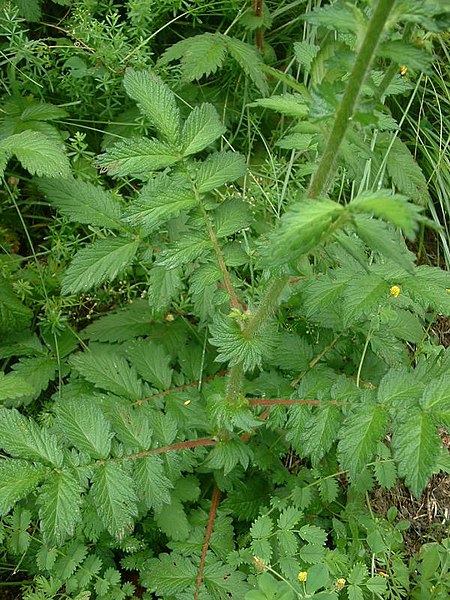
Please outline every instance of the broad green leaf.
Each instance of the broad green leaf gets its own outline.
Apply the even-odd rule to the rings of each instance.
[[[383,58],[387,58],[397,63],[401,56],[401,64],[406,66],[409,70],[416,70],[420,72],[430,73],[430,68],[434,59],[432,55],[422,49],[401,40],[388,40],[381,43],[377,50],[377,54]]]
[[[6,281],[0,280],[0,333],[4,334],[11,331],[16,331],[25,328],[29,323],[33,315],[33,312],[21,302]]]
[[[136,460],[134,466],[133,475],[138,493],[139,498],[143,501],[148,508],[160,512],[164,504],[170,505],[171,501],[171,490],[173,486],[170,480],[164,474],[163,464],[161,458],[157,456],[147,456],[143,458]]]
[[[394,458],[398,465],[399,476],[404,478],[406,484],[413,492],[416,497],[420,497],[433,472],[440,453],[441,441],[432,416],[422,411],[413,410],[397,423],[393,434],[392,443],[394,451]]]
[[[234,181],[245,174],[246,170],[246,164],[244,156],[234,152],[228,151],[226,152],[218,152],[211,155],[204,161],[199,164],[196,174],[196,182],[200,193],[205,193],[219,187],[228,182]]]
[[[124,229],[120,222],[121,208],[118,200],[113,193],[89,182],[79,180],[43,179],[38,181],[38,187],[47,197],[51,204],[72,221],[112,229]]]
[[[76,540],[65,546],[63,553],[59,553],[58,558],[52,570],[56,574],[54,575],[62,581],[65,581],[71,577],[79,566],[84,560],[88,552],[88,547],[80,542],[80,541]]]
[[[344,32],[357,33],[359,29],[365,25],[365,18],[359,9],[353,5],[349,5],[339,2],[333,5],[316,8],[314,11],[309,12],[306,16],[307,21],[313,25],[322,26],[330,29]]]
[[[278,519],[277,524],[280,529],[287,529],[289,530],[294,528],[303,516],[303,512],[292,506],[288,506],[287,508],[281,511]]]
[[[439,379],[435,380],[426,386],[422,397],[420,401],[423,410],[434,417],[439,424],[444,424],[450,427],[450,374],[444,374]]]
[[[145,571],[142,577],[142,583],[149,592],[155,592],[158,596],[167,597],[178,595],[187,590],[191,594],[185,597],[194,597],[195,589],[195,582],[198,575],[198,567],[192,563],[189,559],[174,552],[170,554],[160,554],[158,558],[152,558],[147,561]]]
[[[119,540],[124,538],[126,534],[130,533],[134,524],[134,519],[137,515],[137,507],[136,509],[137,498],[134,489],[134,482],[126,473],[119,464],[112,462],[107,462],[97,467],[92,478],[92,496],[95,506],[104,525],[111,535]]]
[[[375,576],[369,578],[365,583],[366,588],[371,592],[375,594],[379,597],[383,597],[387,589],[387,582],[385,578],[381,576]]]
[[[287,116],[298,117],[303,117],[307,115],[309,111],[309,109],[301,95],[287,93],[283,95],[276,95],[266,98],[259,99],[249,104],[249,106],[259,106],[273,110]]]
[[[178,268],[198,259],[201,255],[212,248],[210,240],[200,235],[195,234],[187,235],[176,242],[172,246],[161,252],[155,263],[156,267],[164,267],[169,270]]]
[[[337,203],[329,200],[315,200],[305,199],[291,206],[281,220],[281,227],[272,234],[266,253],[275,263],[285,262],[287,256],[293,261],[313,250],[318,245],[325,242],[328,237],[336,230],[341,221],[343,226],[347,216],[345,208]]]
[[[134,367],[129,365],[125,358],[108,348],[102,349],[96,348],[95,352],[87,352],[81,353],[71,356],[70,361],[71,366],[77,370],[82,376],[99,388],[106,390],[123,397],[135,401],[142,399],[143,389]]]
[[[406,196],[395,194],[388,190],[379,190],[376,192],[366,192],[356,197],[349,205],[349,211],[357,213],[365,213],[375,216],[391,223],[396,227],[399,227],[408,238],[413,239],[418,226],[418,218],[419,214],[424,209],[409,202]]]
[[[322,546],[325,545],[328,536],[325,530],[321,528],[314,525],[305,525],[300,528],[298,533],[302,539],[311,544]]]
[[[226,55],[226,49],[224,41],[219,34],[204,33],[184,39],[171,46],[167,49],[159,60],[157,64],[165,65],[174,60],[181,58],[181,65],[183,77],[189,81],[196,80],[214,73],[221,67]]]
[[[162,266],[160,267],[156,266],[151,269],[149,275],[148,304],[153,314],[157,314],[169,307],[172,301],[176,298],[183,286],[183,282],[181,276],[181,269],[177,268],[168,270]]]
[[[5,458],[0,460],[0,515],[4,515],[10,511],[14,504],[32,492],[36,487],[47,475],[47,470],[41,466],[35,466],[24,460]]]
[[[10,409],[0,408],[0,447],[13,457],[23,458],[29,460],[49,464],[59,468],[62,464],[63,460],[62,450],[58,447],[56,437],[45,429],[40,427],[32,420],[22,415],[16,409]]]
[[[294,42],[294,54],[296,59],[301,66],[304,67],[307,72],[309,72],[311,65],[313,61],[321,47],[313,44],[308,40],[301,42]]]
[[[163,223],[177,216],[183,211],[193,207],[197,205],[197,201],[192,190],[185,180],[181,177],[170,177],[165,174],[159,174],[142,188],[138,197],[134,202],[130,204],[124,215],[124,221],[133,227],[139,227],[143,235],[147,235]]]
[[[110,424],[106,420],[98,408],[93,405],[91,401],[87,400],[74,400],[58,405],[57,417],[56,422],[59,429],[63,437],[67,439],[69,443],[81,451],[88,453],[92,457],[98,459],[104,459],[108,457],[110,452],[112,435],[110,431]]]
[[[136,241],[131,241],[127,238],[105,238],[97,241],[79,251],[68,268],[63,278],[62,293],[66,295],[88,290],[107,281],[111,281],[132,263],[139,245]]]
[[[254,47],[236,38],[225,35],[221,35],[231,56],[234,58],[241,68],[249,77],[263,96],[268,93],[268,87],[266,77],[263,70],[263,66],[264,64],[260,55]]]
[[[171,387],[173,370],[170,367],[171,358],[160,344],[150,340],[138,340],[127,348],[127,357],[134,367],[143,378],[162,390],[166,390]]]
[[[354,481],[363,468],[370,462],[376,450],[378,442],[382,437],[385,431],[387,424],[387,409],[377,404],[367,404],[362,406],[353,414],[347,417],[339,433],[338,455],[340,463],[344,469],[349,471],[350,478]]]
[[[142,72],[138,72],[130,68],[126,70],[124,81],[124,85],[128,95],[138,103],[138,106],[144,115],[147,116],[163,138],[169,143],[176,146],[179,142],[180,130],[180,119],[179,110],[176,104],[175,96],[168,86],[164,83],[160,77],[148,70]]]
[[[199,152],[208,146],[224,133],[226,129],[221,122],[218,114],[213,105],[205,103],[199,106],[195,107],[188,117],[184,124],[181,137],[182,156],[187,156]]]
[[[152,439],[152,433],[149,421],[142,413],[142,408],[122,405],[115,403],[105,409],[106,415],[113,427],[114,434],[125,446],[127,453],[141,451],[145,451],[150,448]]]
[[[257,518],[250,529],[250,534],[253,539],[258,539],[267,538],[271,535],[273,527],[273,523],[271,518],[267,515],[264,515]]]
[[[248,204],[238,199],[229,199],[222,203],[214,212],[215,230],[216,236],[219,238],[230,236],[244,228],[250,224],[251,218]]]
[[[178,498],[172,497],[171,504],[164,504],[155,515],[155,520],[157,525],[171,540],[178,541],[186,540],[189,536],[191,529],[187,516],[182,503]]]
[[[104,153],[99,155],[96,160],[96,164],[105,172],[111,175],[120,176],[130,176],[145,180],[150,178],[152,172],[171,166],[180,160],[181,156],[172,148],[167,144],[153,138],[132,138],[134,139],[120,141]]]
[[[22,377],[13,372],[6,375],[0,371],[0,402],[28,396],[32,395],[35,391],[35,388]]]
[[[276,144],[278,146],[284,149],[294,149],[299,151],[303,151],[308,149],[311,145],[313,138],[312,134],[308,134],[297,132],[293,132],[295,133],[288,134],[282,137]]]
[[[73,536],[75,527],[81,519],[81,494],[82,490],[76,478],[70,473],[65,471],[51,473],[40,490],[38,503],[40,504],[39,514],[41,522],[41,529],[47,544],[52,545],[60,545],[68,538]]]
[[[343,303],[343,316],[345,325],[348,326],[368,315],[372,314],[377,310],[379,305],[386,301],[389,297],[389,283],[374,274],[368,274],[364,273],[353,277],[348,283],[344,292]]]
[[[414,272],[414,262],[415,258],[414,254],[408,251],[400,237],[392,228],[382,221],[377,220],[364,215],[355,215],[353,222],[355,229],[358,235],[367,245],[371,249],[390,259],[402,267],[407,271]]]
[[[152,330],[152,325],[151,312],[146,299],[138,299],[126,306],[117,310],[108,312],[82,331],[89,339],[104,342],[123,342],[138,336],[142,336],[149,335]]]
[[[337,436],[341,421],[341,415],[339,409],[334,406],[325,406],[318,409],[310,418],[306,423],[302,433],[303,450],[305,454],[310,456],[312,461],[313,466],[317,466],[320,461],[325,455],[331,447]]]
[[[57,106],[47,103],[40,102],[38,103],[34,102],[26,107],[20,114],[20,120],[25,122],[39,120],[45,121],[50,120],[59,120],[68,116],[68,113],[63,109]]]
[[[314,565],[308,569],[308,574],[306,584],[306,590],[308,594],[312,594],[321,588],[325,588],[329,585],[330,577],[329,569],[327,565],[323,563],[321,563]]]
[[[11,367],[19,379],[21,378],[27,382],[33,389],[32,396],[36,396],[42,391],[46,389],[50,381],[55,378],[58,366],[57,359],[47,355],[48,356],[42,356],[27,358],[22,358]],[[0,390],[1,388],[1,379],[0,381]]]
[[[70,163],[60,144],[56,142],[40,132],[30,130],[26,130],[10,136],[0,141],[0,153],[4,153],[8,157],[14,154],[21,163],[23,167],[33,175],[53,177],[68,177],[70,174]]]
[[[379,385],[377,394],[378,402],[386,405],[390,408],[396,408],[399,406],[411,406],[411,403],[421,396],[425,386],[421,381],[417,381],[406,367],[402,367],[398,369],[390,369],[381,380]]]

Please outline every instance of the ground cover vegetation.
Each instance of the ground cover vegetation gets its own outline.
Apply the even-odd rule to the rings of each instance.
[[[449,474],[450,357],[444,325],[450,313],[448,65],[450,20],[445,0],[354,0],[347,2],[208,0],[17,0],[0,2],[2,91],[0,121],[1,220],[0,225],[0,595],[21,584],[25,600],[158,598],[163,600],[426,599],[448,599],[450,588],[450,540],[446,508],[442,523],[430,523],[414,546],[408,536],[413,524],[392,499],[400,488],[418,501]]]

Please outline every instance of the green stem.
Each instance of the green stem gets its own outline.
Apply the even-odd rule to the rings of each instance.
[[[336,161],[340,147],[355,110],[362,87],[383,32],[384,27],[396,0],[378,0],[375,10],[371,19],[364,39],[358,53],[343,96],[324,152],[319,163],[318,167],[311,180],[307,193],[308,198],[317,198],[326,193],[335,172]]]

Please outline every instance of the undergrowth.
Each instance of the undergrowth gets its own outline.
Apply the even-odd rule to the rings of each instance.
[[[447,598],[450,588],[450,543],[444,527],[411,558],[404,546],[409,524],[393,505],[384,516],[372,510],[372,490],[392,490],[401,480],[418,499],[433,476],[450,473],[446,433],[450,420],[450,353],[433,335],[434,323],[450,314],[448,264],[446,148],[448,91],[443,57],[448,55],[444,1],[389,0],[325,3],[297,2],[186,2],[62,0],[47,2],[4,2],[1,13],[3,86],[0,155],[2,177],[0,243],[0,402],[0,535],[2,568],[33,577],[22,593],[25,600],[112,598],[291,600],[296,599]],[[445,260],[422,260],[428,231],[439,239]]]

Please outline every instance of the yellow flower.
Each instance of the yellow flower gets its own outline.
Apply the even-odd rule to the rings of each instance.
[[[339,591],[343,589],[345,585],[346,581],[346,579],[344,578],[338,578],[335,585],[337,591]]]
[[[299,571],[298,578],[299,582],[306,582],[307,578],[307,572],[305,571],[301,571],[300,573]]]
[[[399,296],[401,292],[401,288],[397,285],[393,285],[390,289],[390,295],[396,298]]]

